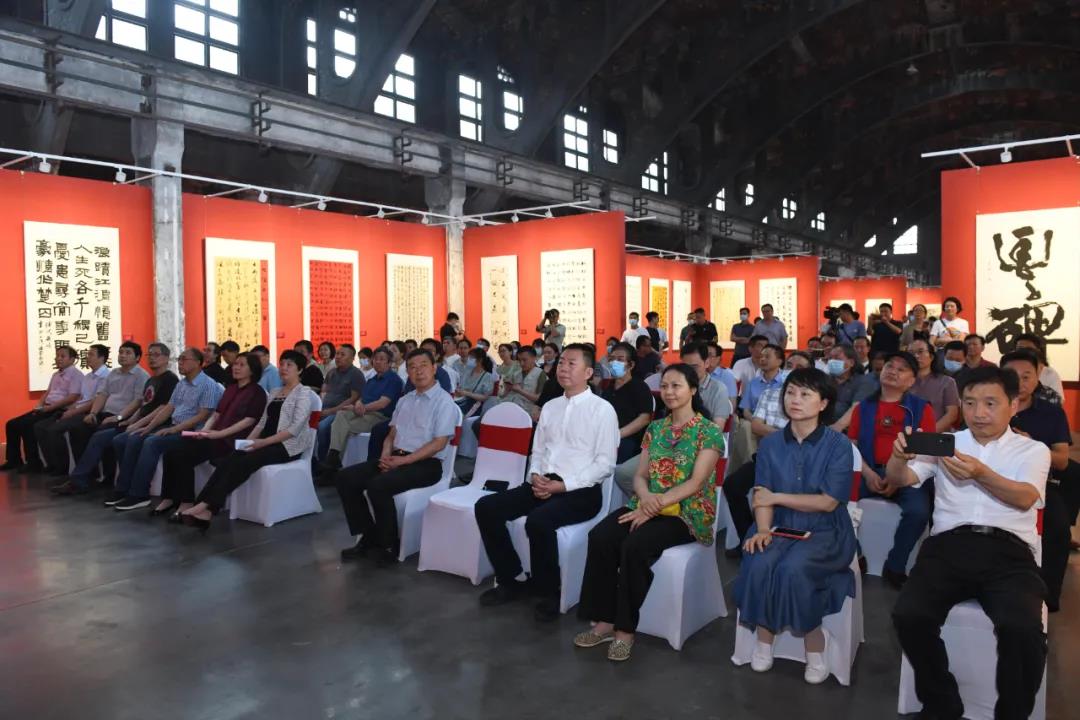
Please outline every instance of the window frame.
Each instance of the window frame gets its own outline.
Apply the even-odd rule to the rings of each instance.
[[[563,116],[562,128],[560,134],[563,153],[563,166],[582,172],[590,172],[591,158],[591,145],[589,139],[589,124],[587,116],[587,109],[583,106],[579,106],[577,113],[566,112]],[[574,139],[573,147],[569,147],[567,142],[570,137]],[[573,164],[567,161],[572,157],[574,161]],[[567,127],[570,121],[573,127]],[[584,151],[580,148],[584,143]]]
[[[241,27],[241,2],[237,1],[237,13],[233,15],[214,7],[212,2],[201,0],[171,0],[172,12],[172,33],[174,49],[173,55],[175,59],[190,65],[197,66],[235,76],[240,75]],[[201,14],[203,28],[201,34],[177,24],[177,10]],[[214,20],[235,26],[236,38],[235,44],[213,37],[211,28]],[[196,63],[177,54],[178,41],[201,45],[202,53],[202,63]],[[223,55],[231,56],[235,64],[235,69],[224,68],[214,61],[214,50]]]
[[[457,83],[458,133],[459,137],[483,144],[483,94],[482,81],[478,78],[460,71],[457,75]],[[471,116],[464,112],[464,106],[471,105],[475,115]],[[464,80],[472,84],[472,92],[468,92],[462,85]],[[464,131],[465,126],[471,126],[475,136],[471,136]]]
[[[403,122],[416,124],[416,57],[404,52],[399,55],[374,102],[373,109],[377,114]],[[399,90],[399,84],[410,83],[412,88],[412,98]],[[389,113],[378,108],[381,101],[391,102]],[[400,67],[406,58],[411,65],[413,71],[409,73]],[[407,106],[408,112],[403,114],[400,109]],[[387,91],[387,85],[391,85],[392,89]]]

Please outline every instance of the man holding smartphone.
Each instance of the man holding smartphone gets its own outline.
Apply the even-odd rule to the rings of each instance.
[[[994,625],[998,646],[996,718],[1027,718],[1031,714],[1044,671],[1047,648],[1042,622],[1042,606],[1047,591],[1035,559],[1039,548],[1036,513],[1043,504],[1051,459],[1047,446],[1010,430],[1010,421],[1018,408],[1019,381],[1014,370],[989,367],[974,370],[963,392],[962,407],[967,429],[955,434],[955,455],[938,458],[908,454],[904,434],[897,436],[886,470],[887,485],[894,488],[916,487],[935,476],[935,503],[931,537],[923,543],[919,557],[894,609],[892,618],[902,647],[913,667],[917,694],[924,707],[922,715],[937,718],[961,718],[965,709],[939,632],[951,608],[961,601],[976,599]]]

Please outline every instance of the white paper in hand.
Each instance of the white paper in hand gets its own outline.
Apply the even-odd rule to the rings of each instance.
[[[254,441],[249,439],[236,439],[235,442],[235,450],[243,450],[248,448],[253,445]]]

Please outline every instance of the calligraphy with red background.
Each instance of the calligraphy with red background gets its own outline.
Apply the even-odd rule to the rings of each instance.
[[[310,321],[312,342],[330,341],[336,345],[355,342],[356,334],[353,324],[353,265],[348,263],[318,260],[311,260],[309,264],[311,317]]]

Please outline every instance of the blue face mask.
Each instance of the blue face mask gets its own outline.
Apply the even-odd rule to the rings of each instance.
[[[963,366],[963,362],[959,361],[952,360],[946,359],[944,362],[944,368],[947,373],[953,374],[959,371]]]
[[[624,377],[626,373],[626,365],[623,361],[612,360],[609,365],[613,377],[618,378]]]
[[[474,369],[476,366],[476,360],[470,357],[465,364],[465,367],[470,370]]]
[[[834,359],[830,359],[827,364],[828,375],[837,376],[843,375],[846,370],[846,365],[844,360]]]

